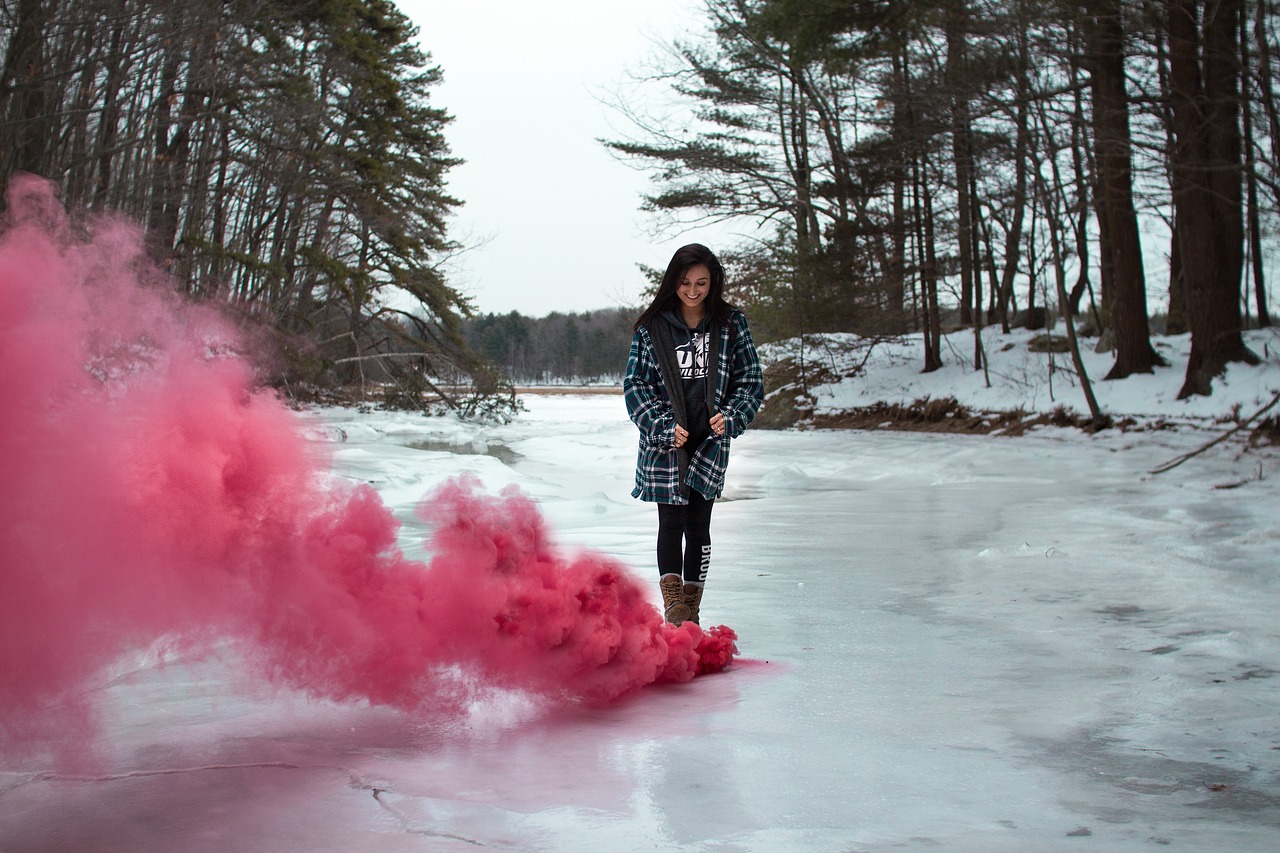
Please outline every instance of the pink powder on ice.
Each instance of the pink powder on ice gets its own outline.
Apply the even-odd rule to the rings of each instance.
[[[434,526],[429,565],[405,559],[397,545],[397,521],[371,488],[338,481],[305,441],[298,417],[255,384],[239,335],[213,310],[181,301],[145,260],[136,228],[103,218],[72,227],[47,181],[21,176],[11,182],[0,240],[0,518],[0,752],[55,740],[69,753],[92,738],[96,719],[87,687],[119,655],[161,641],[169,650],[200,652],[217,638],[236,637],[263,676],[321,698],[370,701],[412,711],[448,711],[494,688],[529,691],[555,699],[608,699],[655,681],[679,682],[727,667],[737,652],[731,629],[666,625],[624,565],[599,554],[557,551],[533,502],[516,491],[490,496],[472,479],[451,480],[424,501],[418,512]]]

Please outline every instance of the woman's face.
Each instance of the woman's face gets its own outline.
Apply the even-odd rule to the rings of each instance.
[[[677,293],[683,309],[686,313],[700,316],[705,310],[705,301],[710,289],[711,281],[711,274],[707,265],[699,264],[691,267],[682,275],[677,287]]]

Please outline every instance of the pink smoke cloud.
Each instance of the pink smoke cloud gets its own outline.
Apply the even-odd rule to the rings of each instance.
[[[554,700],[609,699],[649,683],[683,681],[726,667],[737,653],[731,629],[666,625],[624,565],[598,553],[564,554],[556,548],[534,503],[515,490],[488,496],[475,480],[451,480],[423,502],[418,512],[433,525],[429,564],[406,559],[397,546],[398,524],[374,490],[337,479],[303,437],[301,420],[268,392],[257,390],[241,337],[215,310],[181,301],[146,261],[137,229],[109,218],[72,223],[43,179],[22,177],[12,180],[0,240],[0,455],[0,751],[22,751],[33,743],[56,742],[69,755],[93,739],[96,721],[87,685],[123,653],[160,643],[174,652],[199,653],[216,640],[236,638],[256,674],[315,696],[339,701],[363,700],[412,712],[448,713],[492,689],[527,691]]]

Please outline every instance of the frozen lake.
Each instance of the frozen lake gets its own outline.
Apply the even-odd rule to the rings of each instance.
[[[124,661],[102,685],[106,743],[99,771],[70,775],[30,761],[0,771],[0,852],[31,851],[421,850],[990,851],[1280,850],[1280,527],[1277,454],[1220,447],[1158,477],[1148,471],[1209,437],[1171,432],[1091,436],[1052,430],[1014,439],[906,433],[749,431],[735,446],[725,498],[716,505],[703,623],[735,628],[742,657],[727,672],[640,690],[617,702],[545,711],[512,697],[477,706],[465,719],[425,720],[383,709],[322,703],[245,684],[230,661]],[[339,473],[372,484],[403,522],[402,543],[409,557],[423,557],[414,505],[447,477],[473,471],[491,492],[513,484],[536,500],[563,548],[599,550],[626,563],[657,592],[652,557],[656,512],[629,497],[636,434],[617,395],[525,397],[530,412],[509,426],[470,427],[446,418],[325,410],[314,431],[317,444],[333,444]]]

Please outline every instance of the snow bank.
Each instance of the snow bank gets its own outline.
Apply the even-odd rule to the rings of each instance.
[[[1032,341],[1047,334],[1065,335],[1062,325],[1048,331],[1018,329],[1006,334],[994,327],[982,331],[982,344],[988,361],[987,370],[974,370],[974,335],[970,329],[943,336],[941,369],[923,374],[923,346],[920,334],[877,340],[848,335],[805,336],[802,348],[799,338],[760,347],[767,368],[789,359],[798,367],[800,380],[780,393],[803,395],[813,416],[830,416],[879,403],[908,404],[919,400],[953,398],[974,411],[1051,413],[1060,408],[1087,417],[1088,406],[1068,353],[1031,351]],[[1263,361],[1258,367],[1234,363],[1213,385],[1212,396],[1176,399],[1182,386],[1191,345],[1190,334],[1153,337],[1153,346],[1170,363],[1151,374],[1135,375],[1122,380],[1102,381],[1114,362],[1114,354],[1094,352],[1097,339],[1081,338],[1083,362],[1102,412],[1115,418],[1129,417],[1141,423],[1175,420],[1196,426],[1251,415],[1280,393],[1280,329],[1246,331],[1245,342]]]

